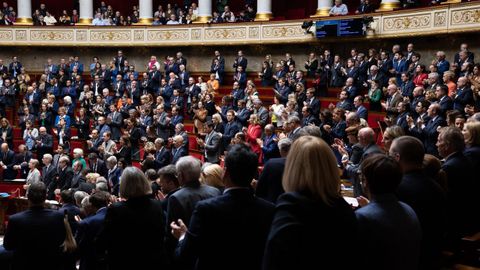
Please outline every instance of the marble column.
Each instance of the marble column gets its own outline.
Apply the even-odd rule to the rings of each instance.
[[[382,0],[380,4],[380,5],[379,9],[375,10],[378,12],[387,11],[391,11],[397,9],[399,9],[401,6],[401,4],[399,0]]]
[[[310,17],[315,18],[329,16],[329,12],[333,5],[332,0],[318,0],[317,5],[317,10],[315,14]]]
[[[198,3],[198,15],[196,20],[195,23],[207,23],[212,17],[212,0],[199,0]]]
[[[93,0],[80,0],[79,3],[79,21],[78,25],[90,25],[92,24],[93,16]]]
[[[257,0],[257,12],[256,16],[255,21],[268,21],[273,18],[272,9],[272,0]]]
[[[153,0],[139,0],[139,20],[138,24],[141,25],[151,25],[153,21]]]
[[[15,24],[18,25],[31,25],[33,24],[32,15],[31,0],[17,0],[17,18]]]

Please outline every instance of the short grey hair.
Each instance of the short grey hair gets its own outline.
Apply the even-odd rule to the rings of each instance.
[[[95,189],[98,191],[103,191],[108,192],[108,186],[106,182],[100,181],[102,182],[97,182],[95,186]]]
[[[199,180],[200,175],[201,171],[201,161],[191,156],[184,156],[179,159],[176,164],[176,170],[180,181],[183,186],[182,182],[185,183]]]
[[[280,151],[284,152],[288,152],[290,149],[292,142],[292,140],[288,138],[284,138],[278,141],[278,147]]]
[[[107,159],[107,163],[108,163],[112,165],[116,165],[117,163],[117,158],[115,156],[111,156]]]
[[[79,155],[83,156],[84,153],[82,149],[80,148],[75,148],[73,151],[73,153],[79,154]]]
[[[72,98],[69,96],[65,96],[63,99],[65,103],[71,104],[72,102]]]
[[[428,74],[428,78],[437,78],[438,80],[439,74],[436,72],[432,72]]]
[[[50,161],[54,160],[53,159],[52,155],[47,153],[43,155],[43,158],[45,158],[49,160]]]
[[[81,206],[82,200],[89,195],[87,194],[89,193],[87,193],[83,191],[76,191],[74,194],[74,199],[77,206]]]

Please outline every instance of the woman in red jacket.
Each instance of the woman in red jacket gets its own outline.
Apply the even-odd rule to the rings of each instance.
[[[418,65],[417,66],[415,70],[413,82],[415,85],[415,87],[419,87],[419,86],[423,87],[425,83],[424,83],[427,78],[428,78],[428,75],[429,74],[425,73],[425,65],[420,65],[422,64]]]
[[[246,138],[246,142],[249,143],[250,146],[253,152],[257,154],[259,158],[260,162],[262,158],[261,155],[261,148],[259,144],[258,144],[256,140],[261,137],[262,133],[262,128],[258,122],[258,118],[256,114],[255,114],[250,115],[250,116],[248,128],[243,128],[243,132],[244,132]]]

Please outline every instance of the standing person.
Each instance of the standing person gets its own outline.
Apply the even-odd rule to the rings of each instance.
[[[412,208],[403,202],[399,202],[394,193],[402,180],[402,171],[400,165],[393,157],[389,157],[382,154],[374,154],[365,159],[362,164],[361,169],[363,177],[363,184],[370,198],[370,203],[356,211],[356,214],[359,226],[359,242],[363,244],[359,254],[360,264],[360,268],[369,269],[417,269],[420,251],[421,229],[417,216]]]
[[[13,251],[13,256],[12,269],[47,269],[58,270],[63,269],[61,264],[62,260],[62,251],[61,247],[65,239],[66,233],[63,214],[55,210],[45,209],[44,204],[46,197],[46,188],[43,182],[37,182],[29,185],[27,197],[30,205],[29,209],[23,212],[10,216],[9,222],[4,239],[4,248],[8,251]]]
[[[277,201],[277,206],[267,242],[263,262],[263,269],[308,269],[315,264],[319,269],[322,265],[330,269],[334,264],[336,269],[353,269],[356,262],[354,259],[345,260],[342,251],[345,245],[355,245],[357,225],[355,216],[351,208],[342,197],[340,193],[340,179],[336,159],[329,145],[319,138],[308,136],[303,136],[295,140],[287,157],[282,183],[286,193],[280,196]]]
[[[126,167],[122,174],[120,184],[120,197],[126,200],[115,203],[106,212],[103,232],[99,236],[99,246],[105,249],[107,253],[106,263],[109,269],[131,269],[135,268],[142,269],[166,269],[167,264],[164,247],[165,223],[162,207],[160,201],[155,201],[150,198],[152,192],[150,183],[142,172],[138,168],[132,167]],[[144,245],[147,238],[153,245]],[[124,248],[126,247],[136,247],[134,248]]]
[[[250,187],[251,182],[257,173],[258,160],[256,155],[246,145],[235,145],[227,154],[225,160],[226,170],[222,177],[226,187],[223,195],[198,202],[196,206],[187,230],[186,226],[181,219],[171,224],[175,237],[185,236],[180,242],[177,249],[178,259],[187,264],[195,265],[195,269],[220,269],[228,264],[230,269],[261,269],[264,248],[274,211],[274,205],[262,199],[255,197]],[[223,249],[216,249],[221,245]],[[214,248],[218,252],[211,252]],[[246,246],[251,247],[246,250]]]

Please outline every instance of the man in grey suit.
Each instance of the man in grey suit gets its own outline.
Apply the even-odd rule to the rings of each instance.
[[[177,241],[171,233],[170,223],[177,223],[180,218],[185,224],[189,224],[196,202],[220,195],[220,191],[216,188],[201,184],[199,180],[201,171],[201,162],[197,159],[191,156],[183,156],[175,163],[179,183],[182,188],[177,191],[168,197],[167,210],[166,230],[168,233],[166,237],[166,249],[170,256],[173,256]]]
[[[205,141],[202,140],[197,138],[197,141],[200,147],[204,148],[204,154],[207,162],[214,163],[219,163],[220,149],[221,137],[222,137],[221,133],[215,132],[214,127],[215,124],[211,121],[209,121],[205,124],[206,128],[207,134],[205,138]]]
[[[110,126],[112,138],[110,138],[114,141],[118,141],[120,139],[121,135],[121,129],[123,122],[123,118],[121,113],[117,111],[116,105],[112,104],[111,106],[110,104],[110,109],[111,113],[107,115],[107,122]]]
[[[264,107],[262,105],[262,101],[259,99],[255,99],[253,102],[254,112],[257,116],[259,121],[259,123],[262,127],[263,129],[268,122],[269,114],[268,110]]]
[[[76,189],[80,186],[81,183],[85,183],[86,181],[82,174],[83,166],[81,162],[79,161],[75,161],[73,165],[73,167],[74,175],[72,179],[71,188]]]

